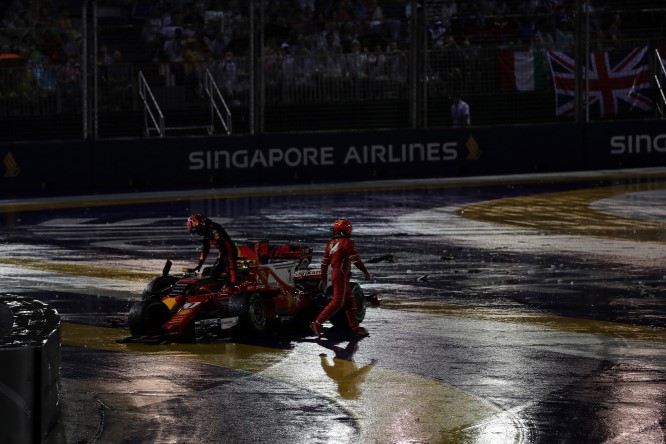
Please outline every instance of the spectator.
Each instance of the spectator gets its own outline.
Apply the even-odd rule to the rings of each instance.
[[[498,4],[496,0],[478,0],[478,11],[481,18],[484,23],[489,20],[492,20],[493,16],[495,16],[498,12]]]
[[[429,28],[430,43],[430,47],[443,46],[445,41],[445,37],[447,30],[443,23],[441,17],[435,16],[432,24]]]
[[[263,66],[264,76],[266,80],[267,86],[271,87],[276,86],[278,81],[280,57],[276,42],[274,38],[269,38],[263,50]]]
[[[279,76],[282,88],[283,100],[292,102],[296,96],[295,92],[295,88],[298,84],[302,84],[306,80],[300,62],[300,58],[295,57],[292,53],[291,47],[288,43],[283,42],[280,47],[280,58],[279,56],[280,65]]]
[[[364,98],[369,94],[368,74],[369,70],[368,61],[368,50],[366,46],[362,48],[358,40],[354,40],[352,43],[352,51],[348,54],[345,55],[346,61],[346,77],[352,81],[353,96],[360,99]]]
[[[351,19],[351,13],[350,9],[349,0],[339,0],[335,14],[336,21],[340,23],[344,23]]]
[[[173,37],[167,39],[163,46],[163,53],[167,61],[174,63],[183,61],[183,53],[185,46],[185,39],[182,28],[178,27],[174,31]]]
[[[215,37],[211,42],[210,47],[210,57],[215,60],[219,61],[224,59],[226,54],[226,48],[231,40],[226,32],[222,31],[217,33]]]
[[[316,7],[316,0],[296,0],[296,2],[300,10],[304,11],[308,8],[312,9],[313,11]]]
[[[99,50],[97,56],[96,62],[98,66],[105,66],[109,65],[113,63],[113,60],[111,56],[108,51],[108,47],[105,44],[101,45]]]
[[[352,41],[358,38],[363,32],[363,24],[359,21],[355,19],[351,19],[342,24],[340,28],[340,43],[341,43],[343,52],[351,52],[351,45]]]
[[[110,106],[113,111],[119,111],[123,109],[127,109],[131,107],[131,96],[133,77],[132,65],[128,63],[124,63],[121,51],[117,49],[112,52],[111,64],[105,66],[106,74],[107,89],[109,94],[109,102]]]
[[[386,51],[387,71],[390,80],[400,83],[405,83],[407,78],[407,58],[405,53],[400,48],[397,42],[393,41],[388,46]]]
[[[161,34],[163,24],[168,22],[170,25],[170,16],[166,16],[160,6],[156,5],[151,7],[148,16],[143,23],[143,26],[141,32],[141,37],[144,49],[158,59],[152,61],[157,61],[162,58],[158,56],[163,50],[162,32]]]
[[[2,20],[0,20],[0,29],[6,30],[4,31],[13,33],[18,31],[18,29],[23,27],[27,27],[23,21],[19,12],[13,8],[9,7],[4,13]]]
[[[448,29],[452,29],[454,21],[457,19],[458,10],[458,6],[455,0],[445,0],[442,6],[441,11],[440,17],[442,21],[444,27]]]
[[[592,52],[599,51],[603,52],[604,51],[608,51],[612,49],[612,48],[608,43],[606,38],[606,34],[601,28],[595,32],[594,40],[593,38],[591,49]]]
[[[608,28],[607,34],[607,38],[610,43],[608,43],[614,47],[617,47],[619,42],[623,37],[623,33],[621,29],[622,23],[622,19],[620,14],[614,14],[613,19]]]
[[[347,75],[352,79],[363,79],[367,78],[368,69],[367,62],[368,57],[367,54],[367,50],[362,52],[360,42],[357,40],[353,40],[351,47],[352,47],[351,53],[346,55],[347,63]]]
[[[57,85],[54,67],[48,64],[49,60],[41,52],[33,51],[29,65],[32,71],[32,76],[34,85],[33,90],[41,97],[50,97],[56,94]]]
[[[294,83],[298,88],[299,93],[305,92],[308,88],[313,86],[312,79],[312,74],[314,71],[315,61],[307,51],[302,47],[295,47],[296,52],[294,56]]]
[[[450,75],[450,71],[453,69],[460,69],[461,63],[461,55],[460,48],[453,35],[448,35],[444,44],[444,45],[435,47],[431,52],[430,62],[431,74],[434,80],[447,81]]]
[[[233,57],[233,52],[227,51],[224,55],[223,59],[216,65],[216,83],[221,86],[224,93],[225,93],[226,99],[234,104],[237,104],[236,94],[237,94],[239,86],[238,77],[238,66]]]
[[[81,53],[80,37],[75,36],[74,32],[70,31],[66,31],[61,33],[62,48],[64,56],[67,60],[70,56],[75,55],[79,57]]]
[[[325,38],[323,43],[321,46],[327,54],[342,54],[342,47],[340,43],[339,34],[336,32],[330,31],[325,34]]]
[[[367,13],[368,19],[370,23],[370,29],[375,32],[379,30],[383,24],[384,20],[384,16],[382,8],[378,3],[377,0],[367,0]]]
[[[38,32],[37,42],[39,50],[43,53],[50,59],[50,63],[59,64],[63,62],[63,52],[62,41],[58,35],[54,33],[51,28],[45,28],[42,32]],[[38,25],[37,29],[41,29]]]
[[[178,27],[174,30],[173,36],[165,41],[162,50],[163,57],[167,63],[164,63],[161,68],[161,72],[164,75],[167,86],[174,86],[177,84],[182,84],[184,75],[183,64],[183,54],[185,47],[185,40],[182,28]]]
[[[569,52],[573,51],[575,43],[574,35],[568,20],[560,20],[557,26],[555,33],[555,44],[557,49],[561,51]]]
[[[468,80],[477,79],[481,78],[480,58],[481,60],[480,51],[480,46],[473,44],[467,35],[460,46],[460,55],[464,77]]]
[[[386,80],[386,58],[383,50],[381,45],[376,45],[374,51],[369,54],[368,59],[368,65],[369,73],[370,77],[374,80]]]
[[[551,50],[556,48],[555,35],[554,37],[553,28],[549,21],[542,25],[542,27],[536,31],[533,37],[531,44],[531,48],[538,50]]]
[[[311,77],[315,85],[317,85],[325,101],[340,99],[340,86],[345,70],[342,56],[338,54],[330,54],[324,48],[320,48],[317,54],[313,55],[312,60],[313,69]]]
[[[457,93],[452,96],[451,114],[452,126],[455,128],[463,128],[471,126],[470,108],[468,104],[460,98],[460,97]]]
[[[78,111],[80,108],[78,103],[81,96],[81,68],[79,60],[76,55],[73,55],[68,58],[67,63],[58,67],[56,73],[57,82],[63,95],[63,108],[67,111]]]
[[[67,31],[73,30],[73,25],[71,20],[69,11],[63,8],[58,14],[56,18],[55,25],[60,29]]]
[[[185,75],[185,83],[198,88],[198,92],[202,93],[202,87],[201,80],[203,77],[202,73],[204,68],[204,64],[208,57],[208,51],[205,45],[194,37],[189,37],[185,42],[185,46],[182,52],[184,76]]]

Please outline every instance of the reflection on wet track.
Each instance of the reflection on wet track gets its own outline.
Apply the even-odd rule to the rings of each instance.
[[[0,248],[0,292],[32,296],[53,305],[63,318],[62,388],[63,428],[67,442],[328,443],[663,443],[666,418],[666,268],[663,170],[640,172],[464,181],[395,182],[281,190],[253,189],[149,195],[122,195],[0,203],[4,219]],[[378,294],[381,305],[369,307],[365,323],[372,336],[357,341],[328,326],[326,340],[316,341],[306,329],[294,327],[273,331],[261,338],[233,337],[194,344],[141,344],[117,342],[128,335],[127,312],[150,277],[159,273],[167,257],[178,267],[194,264],[198,245],[185,233],[184,220],[195,210],[222,222],[236,240],[261,238],[301,240],[313,246],[319,258],[334,217],[350,217],[363,259],[393,257],[368,264],[375,280],[363,284],[366,294]]]

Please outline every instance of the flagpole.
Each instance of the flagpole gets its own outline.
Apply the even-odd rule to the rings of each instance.
[[[589,99],[589,81],[588,77],[590,60],[590,38],[589,15],[590,11],[589,0],[584,0],[586,4],[585,11],[584,10],[585,24],[584,28],[585,36],[585,62],[584,77],[585,93],[584,97],[585,109],[585,123],[589,123],[589,105],[588,107]]]
[[[575,123],[581,123],[581,106],[582,102],[581,97],[581,52],[580,36],[581,34],[581,17],[582,11],[581,0],[576,0],[575,9],[576,7],[575,21],[574,26],[576,39],[575,40],[574,56],[575,70],[574,103],[574,115]]]
[[[589,110],[587,104],[587,99],[589,92],[589,83],[587,78],[587,74],[589,66],[589,43],[587,38],[588,30],[583,17],[587,18],[584,6],[587,0],[576,0],[576,21],[575,25],[576,35],[575,58],[575,107],[574,114],[576,123],[585,123],[589,121]]]

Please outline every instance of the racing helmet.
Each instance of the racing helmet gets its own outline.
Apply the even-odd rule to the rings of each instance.
[[[205,221],[206,218],[200,214],[193,214],[188,218],[187,225],[188,232],[192,235],[197,234],[201,235],[204,233]]]
[[[352,231],[352,227],[351,222],[347,219],[342,218],[338,218],[333,225],[332,230],[334,236],[345,236],[347,237],[351,235]]]

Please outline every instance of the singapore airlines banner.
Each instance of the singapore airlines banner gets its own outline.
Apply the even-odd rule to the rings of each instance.
[[[423,178],[439,178],[482,175],[494,175],[650,166],[666,166],[666,132],[660,122],[635,121],[577,125],[573,124],[421,130],[350,131],[346,132],[163,138],[151,138],[82,142],[0,145],[0,156],[3,160],[0,173],[0,191],[14,193],[45,192],[121,191],[128,189],[194,187],[219,187]]]
[[[486,174],[505,174],[544,169],[567,169],[580,163],[565,160],[580,153],[575,150],[577,136],[575,131],[569,136],[560,133],[561,145],[554,149],[545,145],[537,128],[524,129],[516,136],[515,131],[459,130],[421,131],[397,130],[358,132],[291,134],[194,138],[171,140],[144,140],[137,143],[126,143],[120,148],[96,149],[96,179],[108,183],[130,179],[134,185],[157,185],[168,177],[174,185],[180,183],[197,186],[225,186],[303,183],[445,177]],[[118,162],[119,157],[132,160],[119,168],[103,168]],[[118,177],[118,170],[124,171],[126,178]]]

